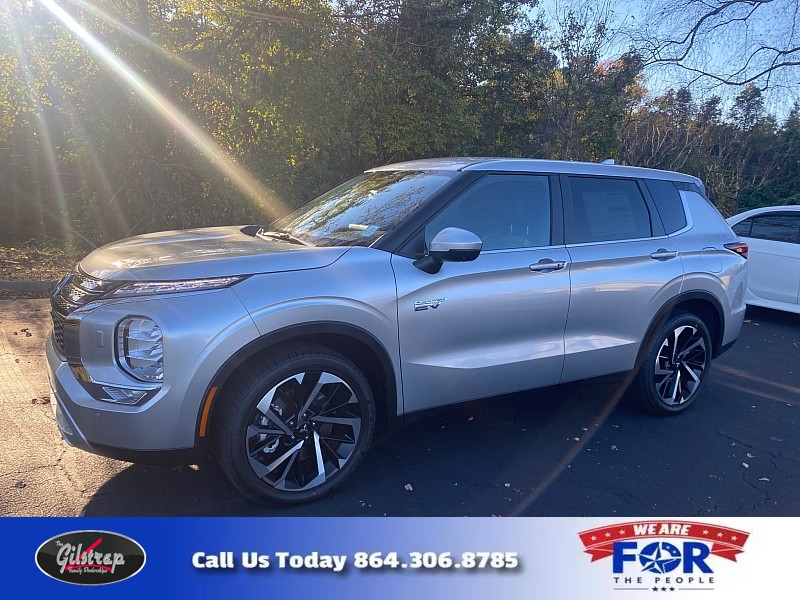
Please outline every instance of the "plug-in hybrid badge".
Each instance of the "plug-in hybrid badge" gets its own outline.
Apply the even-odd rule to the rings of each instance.
[[[440,298],[438,299],[434,299],[419,301],[415,301],[414,306],[414,311],[421,311],[431,309],[435,309],[439,307],[442,303],[446,301],[446,298]]]

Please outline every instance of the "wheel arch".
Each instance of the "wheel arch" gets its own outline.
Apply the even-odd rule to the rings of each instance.
[[[680,293],[658,311],[649,324],[641,348],[645,346],[645,342],[675,313],[682,311],[694,314],[704,322],[709,331],[712,345],[712,358],[716,358],[721,352],[723,335],[725,330],[724,313],[721,303],[712,293],[701,290],[695,290]],[[637,360],[637,368],[641,355]]]
[[[286,327],[257,338],[240,349],[227,360],[214,375],[206,389],[197,417],[195,432],[196,444],[207,450],[211,447],[209,443],[216,409],[224,397],[224,390],[233,375],[244,365],[266,352],[287,343],[312,343],[322,345],[338,352],[353,361],[367,378],[373,391],[376,407],[376,424],[378,431],[392,429],[400,424],[401,420],[397,413],[397,377],[390,355],[381,342],[368,332],[356,326],[338,322],[312,322]]]

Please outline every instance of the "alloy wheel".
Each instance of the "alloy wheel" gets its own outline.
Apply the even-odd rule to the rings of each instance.
[[[307,491],[324,484],[339,472],[351,457],[358,441],[362,424],[361,408],[353,389],[337,375],[322,371],[308,371],[288,377],[270,389],[257,404],[248,422],[245,437],[246,451],[250,467],[257,477],[275,489],[290,492]]]
[[[677,327],[666,336],[661,345],[655,360],[654,381],[656,391],[662,402],[668,405],[673,406],[684,404],[692,397],[700,383],[707,367],[708,357],[705,340],[702,334],[696,327],[689,325],[682,325]]]

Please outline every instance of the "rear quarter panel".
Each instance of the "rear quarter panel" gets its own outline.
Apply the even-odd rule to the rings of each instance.
[[[688,224],[686,230],[675,234],[675,239],[681,250],[685,271],[683,291],[704,291],[712,294],[719,300],[724,316],[724,323],[721,342],[723,346],[732,343],[740,333],[746,308],[744,299],[747,282],[747,261],[725,248],[724,244],[739,241],[737,237],[714,206],[707,200],[695,192],[681,190],[681,196],[687,211]]]

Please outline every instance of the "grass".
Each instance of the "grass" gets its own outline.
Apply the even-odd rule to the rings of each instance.
[[[83,249],[67,248],[39,242],[33,240],[23,244],[11,246],[0,245],[0,281],[34,280],[39,281],[57,281],[67,274],[87,252]]]

